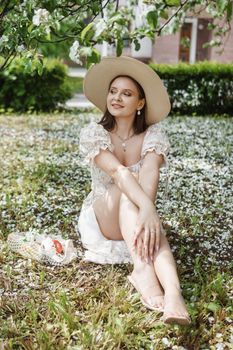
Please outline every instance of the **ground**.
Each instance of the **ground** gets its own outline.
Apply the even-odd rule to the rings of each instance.
[[[157,207],[176,259],[183,292],[192,320],[192,326],[183,327],[175,325],[165,326],[159,319],[161,315],[155,312],[146,310],[140,302],[138,294],[133,291],[126,278],[132,269],[132,265],[98,265],[82,261],[83,252],[76,230],[77,219],[82,202],[90,189],[90,173],[80,165],[78,146],[80,128],[90,120],[96,120],[101,116],[96,113],[75,112],[38,115],[27,114],[16,116],[12,115],[0,117],[0,285],[0,349],[107,349],[126,349],[221,350],[232,349],[232,297],[231,262],[232,242],[230,238],[232,219],[232,194],[233,180],[230,173],[232,169],[232,119],[225,117],[169,117],[162,122],[171,143],[168,197],[164,197],[166,172],[162,167]],[[10,250],[6,240],[9,233],[26,231],[59,234],[72,239],[78,250],[78,258],[66,267],[54,267],[24,258]]]

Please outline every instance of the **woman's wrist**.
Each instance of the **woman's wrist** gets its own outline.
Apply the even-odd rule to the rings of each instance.
[[[153,203],[149,197],[145,196],[145,198],[143,198],[140,202],[139,209],[143,209],[146,208],[150,210],[151,209],[155,209],[154,203]]]

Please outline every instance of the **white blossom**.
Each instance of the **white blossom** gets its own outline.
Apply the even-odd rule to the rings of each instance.
[[[26,49],[24,45],[22,44],[23,45],[18,45],[17,50],[19,52],[21,52],[25,50]]]
[[[155,6],[153,5],[148,5],[144,3],[141,1],[139,1],[138,4],[135,9],[135,23],[136,27],[140,27],[146,24],[146,17],[149,12],[155,10]]]
[[[78,41],[74,41],[74,42],[70,49],[69,55],[70,59],[78,64],[81,64],[82,66],[82,61],[80,60],[80,56],[78,52],[79,47],[79,43]]]
[[[95,26],[95,36],[97,37],[101,35],[107,28],[107,24],[103,18],[102,18],[97,21],[99,22],[96,22],[94,26]]]
[[[35,13],[32,19],[33,24],[37,26],[39,26],[41,24],[47,24],[49,20],[49,12],[45,9],[39,9],[35,10]]]
[[[2,35],[2,37],[0,39],[0,44],[1,46],[4,42],[8,42],[9,40],[9,39],[6,35]]]

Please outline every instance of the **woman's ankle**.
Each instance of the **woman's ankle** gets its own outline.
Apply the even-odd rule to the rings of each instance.
[[[174,295],[182,295],[182,291],[180,285],[174,285],[166,287],[164,289],[165,296]]]

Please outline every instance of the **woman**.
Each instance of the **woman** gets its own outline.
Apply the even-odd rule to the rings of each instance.
[[[170,110],[169,98],[161,80],[153,70],[143,63],[133,58],[121,56],[103,58],[101,62],[91,67],[87,73],[84,82],[84,92],[88,99],[101,110],[104,114],[99,123],[91,122],[80,131],[80,153],[84,158],[83,163],[91,166],[92,184],[92,190],[83,203],[78,223],[78,227],[83,245],[86,249],[85,256],[86,260],[98,263],[133,263],[133,270],[129,280],[141,295],[141,302],[148,308],[152,310],[163,311],[162,320],[166,323],[190,324],[190,319],[181,292],[174,259],[158,214],[154,206],[159,180],[159,168],[168,166],[167,155],[170,145],[167,137],[158,122],[167,116]]]

